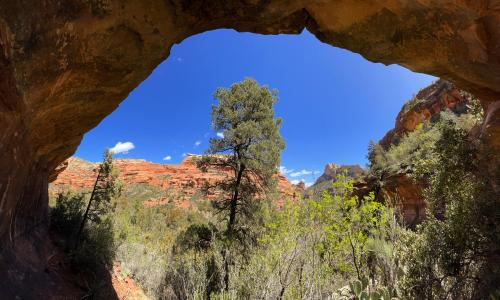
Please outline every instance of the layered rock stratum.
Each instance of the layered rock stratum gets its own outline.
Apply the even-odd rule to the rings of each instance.
[[[197,156],[189,155],[179,164],[159,164],[140,159],[118,159],[114,160],[114,166],[118,173],[118,178],[124,186],[138,184],[156,188],[164,192],[157,197],[145,199],[147,205],[165,204],[169,200],[166,193],[179,195],[175,202],[181,206],[188,206],[191,198],[197,195],[205,199],[212,200],[217,198],[216,191],[205,194],[203,190],[207,186],[213,186],[228,176],[228,172],[218,169],[210,169],[205,172],[201,171],[196,165]],[[93,163],[76,157],[72,157],[67,160],[66,167],[51,184],[50,191],[55,194],[69,190],[75,191],[88,190],[93,187],[97,174],[99,163]],[[279,195],[276,200],[278,205],[287,199],[291,200],[296,199],[301,195],[302,189],[288,181],[286,177],[281,174],[276,174],[277,183],[276,188]]]
[[[16,255],[21,251],[16,245],[31,244],[39,261],[45,259],[35,252],[45,241],[48,213],[48,183],[57,167],[75,152],[84,135],[117,107],[119,103],[167,57],[172,46],[192,35],[219,28],[225,28],[265,34],[298,33],[307,28],[322,42],[359,53],[369,60],[386,64],[398,64],[414,71],[431,74],[448,80],[478,97],[486,110],[486,118],[480,131],[482,148],[488,157],[484,168],[491,173],[491,188],[497,191],[500,187],[495,178],[500,160],[500,2],[496,0],[418,0],[396,1],[392,0],[324,1],[309,0],[273,1],[262,0],[208,1],[157,0],[143,1],[121,0],[49,0],[41,1],[5,0],[0,3],[0,132],[0,243],[3,253],[0,265],[0,290],[17,291],[19,286],[29,286],[29,275],[40,271],[31,262],[22,267],[27,258]],[[5,294],[14,299],[16,293]]]

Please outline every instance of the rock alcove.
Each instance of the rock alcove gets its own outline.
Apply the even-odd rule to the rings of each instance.
[[[33,252],[43,252],[38,241],[43,240],[47,218],[47,185],[57,172],[57,166],[74,153],[84,134],[114,110],[130,91],[146,78],[157,65],[168,57],[170,48],[189,36],[209,30],[223,28],[266,34],[288,33],[295,34],[306,28],[322,42],[359,53],[370,61],[401,65],[411,70],[441,77],[474,94],[479,98],[486,112],[485,124],[478,130],[485,155],[490,155],[489,164],[484,167],[492,172],[491,187],[498,190],[498,179],[494,177],[499,167],[500,147],[500,0],[394,0],[270,1],[250,0],[228,1],[195,1],[161,0],[140,1],[120,0],[18,1],[8,0],[0,3],[0,182],[0,243],[3,253],[12,253],[1,257],[0,267],[18,262],[37,267],[36,257],[30,262],[15,249],[21,245]]]

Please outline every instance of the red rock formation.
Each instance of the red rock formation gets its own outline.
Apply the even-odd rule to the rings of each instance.
[[[431,85],[423,89],[410,101],[406,103],[398,114],[394,128],[389,131],[382,139],[379,143],[387,150],[392,144],[396,144],[401,136],[416,129],[419,124],[429,120],[442,111],[449,109],[457,112],[464,111],[467,105],[471,105],[472,96],[469,94],[459,89],[455,85],[443,80],[439,80]],[[356,184],[357,193],[360,197],[373,190],[376,194],[377,200],[382,201],[390,200],[392,205],[401,213],[404,223],[410,226],[413,226],[421,222],[425,216],[425,201],[422,195],[422,190],[425,185],[423,182],[415,182],[402,172],[397,174],[387,174],[382,178],[383,186],[379,187],[377,180],[368,176]]]
[[[399,112],[393,129],[386,133],[379,143],[384,149],[388,149],[390,145],[396,142],[399,137],[406,133],[414,130],[420,124],[431,119],[431,117],[447,109],[456,110],[470,103],[472,96],[464,91],[459,89],[453,84],[443,80],[439,80],[418,92],[414,99],[406,103],[402,110]]]
[[[337,175],[345,171],[346,171],[348,176],[353,177],[353,178],[363,174],[363,169],[358,165],[341,165],[333,163],[329,163],[325,166],[323,174],[315,181],[315,185],[323,182],[335,179]]]
[[[176,193],[182,194],[186,200],[191,197],[200,192],[206,184],[212,185],[228,174],[221,170],[208,170],[208,172],[203,172],[196,167],[195,156],[188,156],[179,164],[158,164],[136,159],[117,159],[113,162],[115,167],[119,172],[119,179],[125,184],[147,184],[164,190],[168,189]],[[98,164],[89,162],[81,159],[71,157],[67,162],[67,168],[59,174],[57,178],[51,185],[51,191],[56,192],[69,188],[74,190],[79,189],[89,189],[93,186],[96,175]],[[278,182],[277,188],[280,195],[280,200],[297,198],[300,193],[296,186],[292,184],[282,174],[277,174]],[[164,203],[168,199],[149,199],[157,203]],[[217,195],[212,193],[207,195],[207,199],[214,199]],[[179,204],[185,206],[187,205],[187,201],[181,200]]]
[[[426,206],[422,195],[423,183],[416,183],[404,174],[394,174],[383,177],[383,184],[381,187],[379,182],[373,177],[367,176],[356,182],[354,186],[354,192],[359,198],[366,196],[370,192],[374,192],[376,201],[384,202],[389,206],[395,209],[397,213],[401,216],[403,223],[409,227],[413,227],[425,218],[425,210]]]

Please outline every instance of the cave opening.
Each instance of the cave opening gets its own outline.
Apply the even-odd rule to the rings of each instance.
[[[171,46],[194,34],[218,28],[225,28],[269,34],[298,33],[306,27],[323,43],[351,50],[373,61],[406,66],[410,69],[442,77],[477,95],[486,110],[485,124],[476,130],[485,164],[481,166],[493,197],[498,190],[499,117],[498,66],[498,10],[492,4],[416,1],[294,2],[287,5],[273,1],[206,2],[207,8],[199,2],[165,1],[130,2],[124,1],[74,1],[69,4],[53,1],[25,6],[12,1],[0,4],[0,60],[0,127],[6,128],[0,135],[0,229],[0,274],[6,278],[0,285],[0,293],[9,297],[31,298],[35,295],[46,295],[47,287],[57,285],[63,289],[48,292],[59,297],[71,283],[48,274],[53,271],[48,264],[54,253],[47,231],[48,226],[47,187],[64,168],[56,167],[75,152],[84,134],[97,125],[144,79],[144,88],[156,77],[149,73],[168,56]],[[298,178],[310,183],[316,178],[304,176],[321,170],[325,161],[366,163],[364,156],[369,138],[377,140],[394,124],[394,118],[382,118],[384,109],[395,115],[402,105],[385,107],[382,101],[406,101],[426,83],[413,88],[401,97],[393,97],[394,87],[405,87],[400,79],[407,75],[389,76],[392,87],[388,89],[380,82],[386,75],[371,76],[363,68],[349,72],[314,73],[311,68],[293,69],[297,62],[319,65],[332,71],[341,69],[325,60],[318,64],[308,51],[294,47],[275,53],[278,57],[264,63],[274,67],[261,72],[231,72],[220,63],[190,74],[177,73],[168,75],[183,82],[177,84],[184,89],[172,95],[152,95],[153,101],[162,101],[153,112],[172,112],[158,117],[145,110],[150,105],[141,105],[141,87],[133,92],[119,109],[86,137],[76,154],[98,162],[102,148],[110,147],[123,150],[117,157],[144,158],[160,163],[181,161],[183,153],[199,152],[206,141],[208,111],[199,112],[205,105],[193,105],[191,101],[210,104],[212,90],[251,75],[261,83],[280,89],[282,101],[276,107],[278,115],[284,118],[283,133],[289,145],[282,159],[282,172],[294,168],[292,179]],[[145,142],[150,132],[173,137],[176,129],[182,137],[163,145],[160,137],[152,137],[153,145]],[[213,84],[204,91],[193,82],[194,74],[209,78]],[[164,64],[186,65],[189,61],[182,55],[173,60],[177,48],[173,48],[170,57]],[[307,95],[297,93],[298,83],[288,87],[284,82],[308,82]],[[233,76],[223,80],[212,75],[211,70],[223,70]],[[380,100],[375,106],[356,101],[355,94],[363,96],[359,99]],[[255,60],[239,57],[250,68],[260,66]],[[323,89],[327,78],[344,84]],[[499,259],[493,255],[485,265],[495,266]],[[293,161],[297,154],[308,153],[307,159]],[[176,98],[191,104],[186,107],[175,105]],[[218,51],[228,57],[243,51]],[[134,221],[148,222],[151,218],[142,215]],[[149,239],[147,229],[135,235]],[[178,127],[194,128],[192,136]],[[171,146],[175,144],[192,148],[185,151]],[[146,253],[136,242],[136,253]],[[278,63],[281,59],[293,58],[292,62]],[[344,109],[344,105],[356,108],[354,112]],[[293,111],[286,105],[290,103],[299,110]],[[346,143],[342,147],[332,144],[339,141]],[[166,86],[173,81],[163,80],[159,81]],[[102,134],[112,138],[94,139]],[[282,77],[271,78],[280,70]],[[194,41],[188,38],[180,47]],[[156,265],[158,261],[150,260],[148,265]],[[491,281],[499,277],[483,276]],[[399,67],[390,66],[388,73]],[[140,114],[127,114],[133,109]],[[485,248],[495,249],[497,243]],[[311,147],[296,147],[301,143]],[[331,105],[325,108],[323,100]]]
[[[210,111],[213,100],[213,93],[216,88],[230,85],[247,77],[252,77],[262,84],[278,89],[280,99],[276,106],[276,115],[283,118],[282,133],[288,145],[282,155],[282,164],[287,170],[304,171],[306,176],[288,177],[292,181],[303,180],[308,185],[312,184],[328,162],[365,166],[367,148],[370,140],[379,141],[394,125],[395,119],[403,104],[410,99],[420,90],[436,79],[432,76],[412,72],[400,66],[369,62],[357,54],[322,43],[306,30],[299,35],[263,35],[237,32],[232,30],[215,30],[192,36],[172,48],[169,58],[158,66],[146,80],[139,85],[113,113],[102,121],[97,127],[86,134],[75,155],[90,161],[99,161],[104,148],[120,147],[118,158],[144,159],[157,163],[180,163],[187,153],[201,154],[206,148],[208,140],[212,135],[210,125]]]

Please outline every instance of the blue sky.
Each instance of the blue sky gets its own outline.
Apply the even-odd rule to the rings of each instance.
[[[237,32],[230,30],[217,30],[193,36],[172,48],[170,57],[156,68],[153,73],[122,102],[118,109],[85,136],[75,155],[91,161],[99,161],[105,148],[129,150],[116,154],[116,158],[140,158],[159,163],[180,163],[185,153],[202,153],[208,146],[208,138],[217,134],[210,129],[210,117],[211,105],[215,103],[212,95],[217,87],[227,87],[247,76],[255,78],[258,82],[279,90],[279,101],[275,107],[276,116],[284,118],[281,133],[286,143],[286,148],[282,154],[282,165],[287,171],[286,175],[292,180],[303,180],[309,183],[319,176],[327,162],[365,165],[369,140],[379,140],[394,124],[395,118],[403,104],[419,90],[432,82],[435,78],[427,75],[415,73],[398,66],[387,66],[370,62],[357,54],[321,43],[311,34],[305,31],[299,35],[279,35],[269,36]]]

